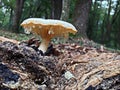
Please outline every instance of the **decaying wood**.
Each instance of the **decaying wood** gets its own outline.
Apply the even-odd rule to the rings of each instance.
[[[18,44],[14,43],[14,39],[13,41],[7,39],[3,39],[8,41],[5,41],[0,43],[0,70],[3,72],[0,72],[0,88],[4,89],[8,88],[16,89],[25,90],[26,86],[28,90],[39,90],[37,89],[47,90],[51,89],[52,90],[103,90],[103,88],[106,88],[106,90],[112,89],[113,90],[120,89],[120,58],[118,53],[112,53],[109,51],[105,51],[104,53],[104,49],[102,52],[98,50],[98,51],[94,48],[86,47],[82,47],[75,44],[65,44],[55,45],[54,47],[57,51],[57,53],[60,52],[59,54],[49,52],[49,56],[42,56],[37,49],[39,40],[34,40],[32,39],[27,42],[22,43],[24,42]],[[69,71],[74,76],[70,79],[68,79],[64,76],[66,71]],[[15,86],[6,82],[11,82],[12,79],[14,81],[16,86]],[[108,83],[110,82],[114,82],[112,83]]]
[[[3,70],[1,66],[0,70],[1,69],[6,73],[6,71],[10,71],[12,73],[10,74],[8,74],[8,76],[4,78],[10,77],[8,78],[16,78],[11,76],[13,75],[10,75],[12,74],[17,73],[20,77],[20,84],[21,84],[19,89],[21,89],[23,84],[25,84],[24,80],[33,80],[33,82],[37,82],[36,81],[42,84],[47,83],[51,82],[50,81],[49,79],[51,75],[52,72],[56,73],[57,69],[55,66],[55,63],[52,62],[53,58],[51,58],[39,55],[37,53],[34,49],[23,44],[17,45],[11,42],[8,41],[0,43],[0,64],[3,65],[8,66],[5,68],[9,68],[8,69],[4,71],[4,67]],[[8,85],[10,84],[3,83],[3,86],[0,87],[3,88],[7,86],[7,87],[11,88],[15,89],[15,88],[19,88],[16,86],[14,86],[14,88],[13,87],[13,85]],[[0,82],[5,82],[3,76],[3,75],[5,75],[4,73],[1,77],[1,74],[0,77],[1,79],[2,77],[3,81]],[[30,90],[30,86],[28,86],[28,89]],[[14,79],[17,81],[19,80]],[[52,74],[52,76],[51,79],[53,76]],[[18,83],[17,85],[19,85]],[[22,90],[24,90],[23,88]],[[32,84],[32,81],[31,82]]]
[[[10,39],[0,36],[0,42],[8,41],[12,42],[16,44],[19,44],[20,42],[16,40],[12,39]]]
[[[109,78],[113,76],[115,76],[119,74],[120,74],[120,60],[114,60],[116,61],[107,62],[102,65],[101,65],[98,67],[94,69],[88,73],[83,75],[83,76],[78,84],[77,88],[78,86],[78,90],[82,90],[83,89],[84,90],[90,86],[92,85],[94,87],[98,85],[98,84],[102,82],[103,79]],[[87,81],[89,82],[86,82],[86,85],[84,81]]]

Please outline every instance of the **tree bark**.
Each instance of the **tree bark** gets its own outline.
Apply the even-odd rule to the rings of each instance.
[[[13,32],[19,33],[18,32],[20,19],[22,14],[22,10],[24,3],[25,0],[16,0],[16,6],[14,12],[15,10],[14,14],[12,28]]]
[[[51,10],[51,18],[54,19],[60,19],[62,11],[62,0],[51,0],[52,7]]]
[[[58,50],[62,49],[67,51],[68,52],[61,53],[61,51],[57,51],[61,54],[54,58],[53,59],[54,53],[51,53],[51,55],[46,57],[47,56],[41,56],[38,52],[33,46],[36,42],[32,42],[30,46],[30,44],[31,40],[35,41],[32,39],[26,42],[22,42],[16,45],[17,44],[12,43],[10,39],[5,38],[5,41],[0,43],[0,89],[2,90],[6,90],[6,89],[3,88],[8,88],[7,90],[37,90],[43,87],[42,90],[120,90],[120,57],[119,53],[113,51],[114,53],[110,52],[112,51],[103,50],[100,53],[101,49],[96,49],[92,47],[82,47],[78,45],[74,44],[70,45],[66,44],[60,44],[56,46],[52,50],[56,49]],[[82,55],[77,53],[81,51]],[[71,54],[74,54],[74,57],[71,57]],[[46,86],[42,87],[43,83]],[[87,51],[83,49],[87,48]],[[38,87],[38,85],[41,86],[41,87]],[[64,47],[68,47],[68,48],[64,48]],[[67,49],[69,48],[73,48],[71,49]],[[7,41],[10,40],[10,42]],[[70,52],[72,53],[67,53]],[[12,82],[14,81],[15,83]],[[55,87],[52,86],[54,85]]]
[[[118,0],[116,6],[114,10],[115,11],[113,16],[112,17],[111,24],[113,25],[119,15],[120,11],[119,7],[120,3],[120,1]]]
[[[62,9],[61,20],[67,21],[69,17],[69,12],[70,4],[70,0],[63,0],[62,3]]]
[[[112,8],[111,3],[112,5],[112,0],[107,1],[109,2],[109,6],[107,15],[106,24],[106,32],[104,38],[105,36],[104,40],[105,38],[105,42],[109,42],[110,40],[110,36],[112,27],[110,17],[110,13]]]
[[[10,12],[9,23],[9,28],[11,29],[12,22],[13,14],[13,8],[11,8]]]
[[[76,27],[78,31],[78,34],[82,35],[83,37],[87,37],[86,31],[87,29],[87,22],[88,22],[90,7],[91,9],[92,0],[77,0],[75,7],[74,17],[73,18],[73,22]]]

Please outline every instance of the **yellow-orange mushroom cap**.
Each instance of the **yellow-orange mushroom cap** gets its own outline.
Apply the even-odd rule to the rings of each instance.
[[[25,29],[25,33],[29,34],[31,32],[36,34],[40,36],[41,36],[42,40],[42,42],[39,48],[39,50],[40,50],[44,51],[42,52],[45,53],[48,47],[50,40],[55,37],[60,37],[60,36],[64,37],[68,37],[69,33],[71,33],[75,34],[77,31],[75,27],[71,24],[67,22],[59,20],[48,19],[36,18],[30,18],[25,20],[21,23],[21,26]]]

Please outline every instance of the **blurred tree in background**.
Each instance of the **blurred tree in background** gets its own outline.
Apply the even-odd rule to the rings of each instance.
[[[20,26],[20,24],[23,20],[31,17],[38,18],[46,18],[59,19],[64,20],[70,22],[74,25],[75,25],[78,31],[78,36],[82,36],[103,44],[109,47],[120,49],[120,36],[119,38],[120,32],[120,0],[0,0],[0,26],[1,30],[7,30],[12,31],[17,33],[22,32],[23,32],[23,30]]]
[[[62,3],[62,9],[61,18],[59,19],[66,21],[68,20],[69,16],[70,8],[70,4],[71,0],[63,0]]]
[[[120,32],[120,0],[95,0],[92,5],[91,11],[89,15],[89,19],[87,32],[89,39],[93,40],[100,43],[104,44],[108,47],[111,47],[120,49],[120,36],[119,38]]]
[[[23,6],[24,4],[24,0],[16,0],[15,9],[14,10],[13,21],[12,26],[12,30],[17,33],[19,28],[20,21],[22,13]]]
[[[92,0],[77,0],[76,4],[75,5],[75,9],[74,13],[73,22],[75,25],[78,31],[78,34],[80,34],[84,37],[87,37],[86,31],[87,29],[87,22],[88,22],[90,7],[91,9]]]
[[[54,19],[60,19],[62,11],[62,0],[51,0],[51,18]]]

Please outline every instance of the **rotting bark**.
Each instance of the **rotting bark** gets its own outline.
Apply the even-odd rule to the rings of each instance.
[[[11,39],[10,39],[0,36],[0,42],[9,41],[13,43],[19,44],[19,41]]]
[[[106,51],[99,49],[98,50],[94,48],[88,47],[82,47],[78,45],[74,44],[66,44],[54,45],[54,50],[56,47],[57,53],[60,52],[59,54],[53,55],[56,53],[51,52],[52,55],[47,56],[43,56],[34,48],[39,46],[32,45],[38,40],[34,40],[32,39],[26,42],[22,42],[18,44],[13,43],[9,41],[3,42],[0,43],[0,88],[9,90],[9,88],[11,89],[15,89],[26,90],[26,86],[28,90],[35,90],[40,89],[51,90],[49,89],[56,90],[60,90],[58,89],[65,90],[105,90],[105,88],[108,90],[112,89],[113,90],[120,89],[120,58],[118,53],[111,53],[110,51]],[[74,76],[73,78],[69,79],[69,80],[64,77],[64,75],[66,71],[70,71]],[[65,51],[60,51],[58,50],[63,50]],[[108,83],[111,82],[113,83]]]
[[[48,86],[50,81],[51,83],[52,81],[48,78],[52,78],[54,75],[54,73],[51,77],[51,73],[55,72],[56,74],[57,70],[54,60],[53,62],[53,58],[46,57],[44,56],[39,55],[41,56],[39,56],[35,50],[29,47],[22,43],[22,44],[18,46],[15,44],[8,41],[5,42],[1,43],[0,44],[0,56],[1,60],[0,60],[2,63],[0,64],[6,65],[9,69],[7,70],[13,71],[17,73],[20,72],[19,74],[20,74],[20,77],[26,78],[30,77],[29,78],[32,80],[37,83],[44,84],[45,82]],[[8,83],[7,82],[3,80],[2,82]],[[5,77],[9,77],[9,73],[8,76]],[[11,80],[12,81],[7,81],[9,82],[13,81]],[[4,69],[3,72],[5,72]],[[22,88],[22,86],[19,87]],[[23,73],[22,75],[21,73]],[[24,76],[24,72],[25,74]],[[1,78],[3,78],[2,76]],[[12,78],[11,76],[10,78]],[[7,86],[9,86],[8,84]],[[11,85],[10,87],[12,87]],[[29,86],[28,88],[30,88]],[[18,81],[18,78],[17,79]]]

